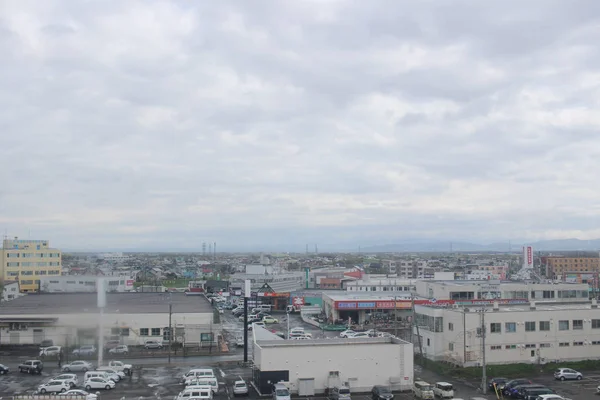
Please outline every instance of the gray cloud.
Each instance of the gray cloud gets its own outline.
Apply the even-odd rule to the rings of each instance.
[[[597,71],[600,4],[594,1],[458,1],[380,2],[346,1],[263,2],[105,1],[73,2],[50,0],[44,2],[10,1],[0,3],[0,181],[0,229],[12,234],[49,238],[57,246],[74,249],[109,248],[193,248],[203,241],[218,240],[221,249],[303,248],[304,243],[321,243],[320,248],[386,243],[409,238],[491,241],[600,237],[598,183],[600,76]]]

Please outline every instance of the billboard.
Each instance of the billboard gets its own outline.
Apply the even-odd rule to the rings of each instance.
[[[523,249],[523,268],[533,268],[534,264],[533,255],[533,250],[532,246],[524,246]]]

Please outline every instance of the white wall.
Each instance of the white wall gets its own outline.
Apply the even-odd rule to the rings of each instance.
[[[293,393],[298,391],[298,380],[302,378],[314,378],[315,392],[323,392],[328,385],[328,378],[330,371],[339,371],[342,382],[349,382],[352,391],[361,392],[369,391],[374,385],[388,385],[392,384],[400,389],[408,390],[412,387],[413,379],[413,345],[408,343],[401,344],[393,343],[353,343],[343,340],[337,340],[339,344],[315,344],[305,342],[290,346],[262,347],[259,352],[259,357],[255,351],[255,363],[262,371],[289,370],[290,381],[289,386]]]

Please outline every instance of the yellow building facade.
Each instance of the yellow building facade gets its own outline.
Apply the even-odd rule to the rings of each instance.
[[[4,239],[2,248],[0,252],[0,278],[4,281],[19,281],[20,292],[33,292],[38,291],[41,276],[60,276],[62,272],[62,255],[61,250],[50,248],[48,240],[21,240],[16,237],[13,239]]]
[[[594,272],[600,272],[600,259],[597,257],[562,257],[553,256],[549,257],[543,257],[541,262],[546,264],[548,269],[548,276],[554,279],[560,277],[565,273]]]

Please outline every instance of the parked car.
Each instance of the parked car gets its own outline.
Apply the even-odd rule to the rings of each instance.
[[[70,389],[69,384],[65,381],[51,380],[38,386],[37,392],[42,394],[49,393],[56,393],[65,392]]]
[[[340,386],[342,387],[334,387],[330,389],[327,397],[331,400],[351,400],[351,395],[350,390],[349,388],[345,386]]]
[[[413,395],[415,398],[432,400],[435,398],[432,385],[424,381],[415,381],[413,384]]]
[[[98,395],[90,393],[89,393],[84,390],[76,389],[72,389],[74,390],[69,390],[60,394],[60,396],[70,396],[83,397],[87,400],[97,400]]]
[[[130,375],[131,374],[133,370],[133,366],[131,364],[127,364],[120,361],[113,360],[108,363],[108,367],[112,368],[118,372],[122,372],[126,375]]]
[[[162,349],[163,347],[163,343],[156,340],[147,340],[144,345],[145,349]]]
[[[294,334],[298,333],[299,334],[303,334],[305,333],[305,329],[302,327],[295,327],[290,330],[290,334]]]
[[[60,346],[52,346],[48,347],[40,348],[39,356],[41,357],[52,356],[56,356],[62,352],[62,347]]]
[[[242,336],[238,336],[236,339],[236,346],[239,347],[244,347],[245,343],[244,342],[244,337]]]
[[[0,375],[4,375],[8,373],[9,373],[9,367],[6,366],[2,364],[0,364]]]
[[[494,386],[495,387],[500,390],[502,390],[504,386],[504,385],[508,380],[507,378],[501,377],[497,377],[490,379],[488,382],[488,387],[490,390],[494,390]]]
[[[508,395],[509,390],[513,387],[516,386],[526,384],[532,384],[532,381],[528,379],[522,378],[517,378],[519,379],[514,379],[509,381],[505,383],[503,387],[502,392],[504,395]]]
[[[78,378],[76,374],[62,374],[53,378],[53,380],[57,380],[64,381],[68,383],[70,388],[72,388],[77,387],[79,383]]]
[[[42,361],[38,360],[28,360],[18,365],[19,372],[24,372],[32,374],[41,374],[43,370],[43,365]]]
[[[40,349],[53,346],[53,340],[49,339],[45,339],[40,342],[40,346],[39,344]]]
[[[93,377],[85,381],[84,386],[87,391],[89,391],[92,389],[103,389],[108,390],[113,389],[116,385],[114,381],[107,379],[97,377]]]
[[[97,350],[95,346],[93,345],[84,345],[86,346],[81,346],[80,348],[73,350],[73,355],[86,356],[90,356],[95,354]]]
[[[372,398],[374,400],[391,400],[395,397],[391,391],[388,387],[380,385],[377,385],[372,388],[371,392]]]
[[[126,345],[119,345],[109,350],[109,354],[122,354],[127,355],[129,352],[128,346]]]
[[[108,351],[120,345],[120,341],[118,340],[108,340],[104,345],[105,352],[106,351]]]
[[[433,388],[434,396],[437,397],[444,399],[447,398],[452,399],[454,396],[454,392],[453,385],[449,383],[445,382],[436,382]]]
[[[275,318],[270,316],[265,316],[262,318],[262,322],[266,324],[275,324],[279,323],[278,319]]]
[[[245,395],[247,396],[249,392],[248,387],[246,383],[243,379],[240,378],[240,380],[236,380],[233,384],[233,395],[236,396],[241,395]]]
[[[108,375],[109,379],[114,380],[112,381],[118,382],[122,379],[126,377],[125,373],[121,371],[118,371],[112,368],[104,366],[103,366],[96,368],[96,371],[106,372]]]
[[[536,397],[535,400],[571,400],[556,394],[541,394]]]
[[[579,372],[575,370],[568,368],[560,368],[555,371],[554,375],[554,379],[563,381],[566,380],[579,380],[583,379],[583,375]]]
[[[523,385],[518,385],[513,387],[508,390],[507,396],[513,398],[518,398],[516,399],[522,398],[522,394],[525,390],[530,389],[537,389],[546,388],[546,386],[539,384],[527,384]]]
[[[67,372],[85,372],[91,370],[94,368],[92,364],[86,361],[78,360],[64,365],[63,364],[62,371]]]
[[[349,329],[341,332],[340,333],[340,338],[348,338],[350,336],[355,334],[356,332],[352,330]]]
[[[551,389],[546,387],[541,387],[543,388],[528,388],[522,389],[516,398],[518,399],[527,400],[536,400],[539,395],[546,394],[555,394],[555,391]]]
[[[347,337],[350,338],[367,338],[371,336],[366,332],[357,332],[350,336]]]

